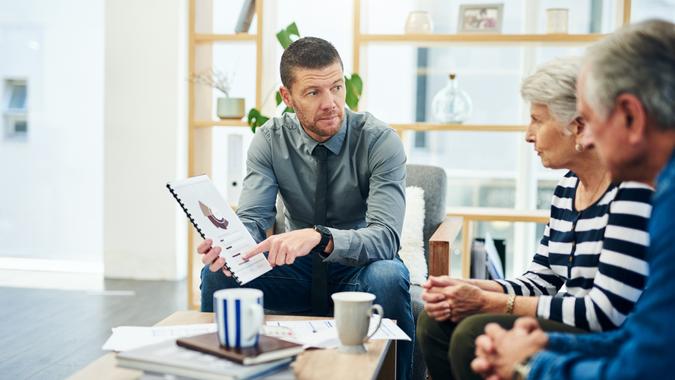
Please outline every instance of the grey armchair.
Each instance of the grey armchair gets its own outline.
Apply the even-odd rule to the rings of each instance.
[[[407,165],[407,186],[416,186],[424,189],[425,215],[423,233],[425,245],[425,254],[427,261],[430,275],[448,275],[449,269],[451,247],[461,228],[462,224],[462,218],[446,218],[445,204],[447,187],[447,180],[445,171],[439,167],[424,165]],[[418,344],[416,341],[413,356],[413,380],[425,380],[426,372],[426,365]],[[413,314],[415,321],[423,310],[423,302],[421,298],[422,288],[417,285],[412,285],[410,291],[412,300]]]

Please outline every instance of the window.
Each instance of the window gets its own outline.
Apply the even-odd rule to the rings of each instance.
[[[25,139],[28,134],[28,117],[27,104],[28,88],[26,80],[9,79],[5,81],[4,102],[4,134],[6,139]]]

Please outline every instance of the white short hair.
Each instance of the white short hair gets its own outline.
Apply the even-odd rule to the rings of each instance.
[[[538,67],[535,72],[524,79],[521,85],[521,95],[527,102],[546,105],[554,118],[565,128],[578,116],[576,101],[576,84],[581,65],[581,59],[578,57],[568,57],[564,58],[557,58],[546,63]]]
[[[633,94],[640,100],[650,118],[656,122],[656,127],[662,129],[675,129],[675,24],[661,20],[649,20],[626,26],[588,48],[584,60],[584,67],[588,69],[584,92],[591,106],[604,120],[614,107],[616,98],[623,93]]]

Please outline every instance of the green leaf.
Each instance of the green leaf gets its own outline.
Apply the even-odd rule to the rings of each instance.
[[[363,82],[361,78],[357,73],[353,73],[351,77],[348,80],[352,86],[353,86],[356,93],[359,97],[362,93],[363,87]]]
[[[299,31],[295,21],[288,26],[280,31],[276,35],[277,39],[283,48],[284,49],[288,48],[288,47],[295,39],[292,38],[292,36],[296,36],[296,39],[300,37]]]
[[[359,99],[352,93],[351,92],[347,92],[345,101],[347,105],[351,110],[355,110],[358,105],[358,103]]]
[[[361,78],[357,73],[353,73],[351,77],[345,76],[346,96],[346,102],[349,108],[356,111],[362,93],[363,87],[363,82]]]
[[[300,35],[299,30],[296,23],[294,22],[292,22],[286,29],[288,32],[293,34],[299,37]]]
[[[278,107],[282,104],[283,100],[283,99],[279,91],[277,91],[276,94],[276,103],[277,109],[281,107]],[[296,112],[291,107],[285,106],[284,111],[283,109],[282,113],[288,112],[292,113]]]
[[[265,124],[270,118],[262,114],[257,108],[253,108],[249,110],[247,117],[247,121],[253,133],[255,133],[257,128]]]

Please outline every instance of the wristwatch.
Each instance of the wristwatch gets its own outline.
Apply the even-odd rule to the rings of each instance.
[[[325,258],[329,255],[325,252],[325,249],[329,243],[332,238],[332,235],[330,231],[327,227],[320,225],[315,225],[313,229],[321,234],[321,239],[319,243],[311,251],[317,253]]]
[[[529,374],[531,367],[530,359],[529,357],[519,363],[516,363],[513,368],[513,375],[512,380],[526,380]]]

